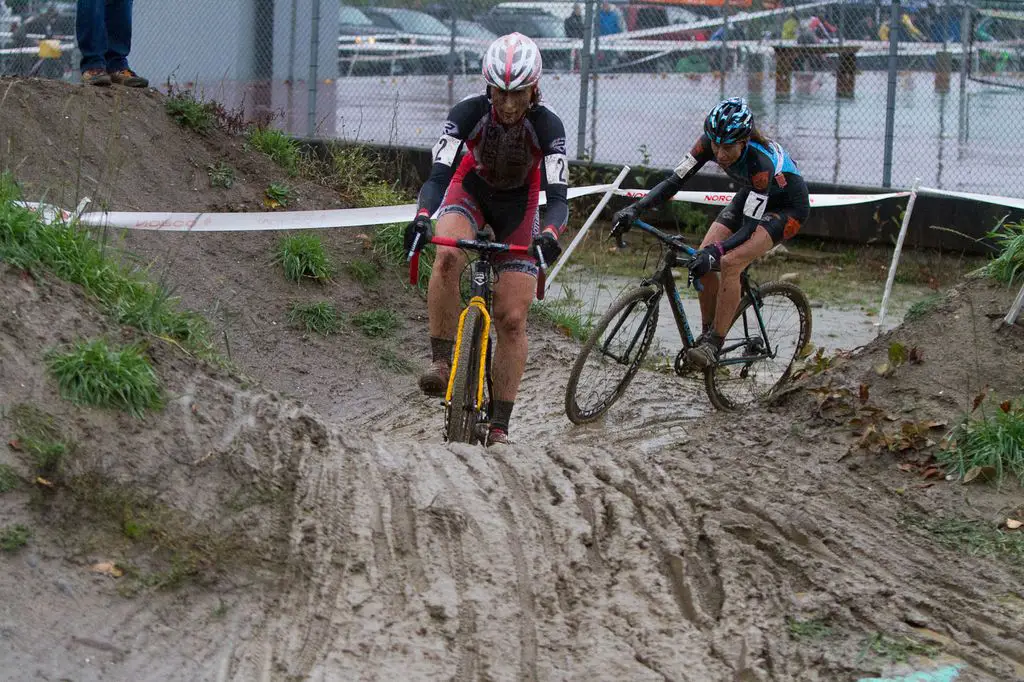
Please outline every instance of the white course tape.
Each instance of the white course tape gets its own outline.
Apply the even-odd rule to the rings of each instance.
[[[991,195],[961,192],[924,187],[918,189],[919,194],[931,196],[961,198],[995,204],[1020,209],[1024,209],[1024,199],[1003,197]]]
[[[409,221],[416,211],[416,203],[395,206],[364,208],[282,212],[209,213],[124,212],[86,212],[80,215],[81,224],[99,227],[160,231],[185,231],[202,232],[313,229],[369,226]],[[569,199],[592,194],[606,192],[611,185],[603,184],[568,189]],[[57,217],[57,210],[64,220],[72,216],[69,212],[47,205],[24,202],[26,206],[39,210],[50,220]],[[546,204],[546,195],[541,191],[539,201],[541,205]]]
[[[875,202],[886,199],[897,198],[909,196],[910,192],[895,192],[880,194],[809,194],[810,205],[818,207],[841,206]],[[736,193],[732,192],[724,192],[680,191],[673,195],[672,200],[709,205],[728,205]],[[615,194],[632,198],[639,198],[647,194],[649,190],[641,189],[618,189]]]

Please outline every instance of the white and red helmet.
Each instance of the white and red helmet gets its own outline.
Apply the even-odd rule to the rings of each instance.
[[[532,39],[517,32],[497,38],[488,48],[483,59],[483,76],[489,85],[503,91],[512,91],[521,90],[538,83],[541,75],[542,61],[539,49]]]

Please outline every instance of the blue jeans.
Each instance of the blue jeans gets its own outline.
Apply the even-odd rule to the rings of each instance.
[[[99,69],[114,72],[128,68],[127,57],[130,51],[132,22],[132,0],[77,0],[76,30],[78,46],[81,53],[80,68],[82,72],[92,69]]]

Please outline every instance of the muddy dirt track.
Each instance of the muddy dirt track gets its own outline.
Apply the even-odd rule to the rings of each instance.
[[[439,406],[417,394],[413,377],[355,365],[377,351],[356,333],[315,341],[274,328],[287,296],[268,295],[242,324],[227,328],[250,345],[261,335],[280,335],[273,361],[243,358],[244,379],[202,364],[151,338],[149,353],[167,389],[167,406],[143,419],[66,404],[44,371],[44,351],[74,338],[101,335],[133,341],[135,332],[113,327],[77,289],[49,279],[35,282],[0,264],[0,389],[3,405],[32,404],[50,413],[76,446],[72,474],[103,476],[175,511],[199,537],[231,538],[231,551],[170,589],[123,590],[131,575],[116,578],[93,569],[105,560],[155,568],[159,557],[96,524],[60,495],[27,487],[0,496],[0,524],[25,523],[34,529],[29,547],[0,555],[0,667],[4,680],[312,680],[851,680],[960,666],[958,680],[1024,680],[1024,602],[1021,567],[943,547],[903,519],[949,513],[990,520],[1021,502],[1020,488],[924,482],[917,474],[897,470],[895,456],[858,451],[847,425],[820,416],[810,391],[796,391],[785,404],[739,417],[712,413],[701,385],[645,371],[603,422],[573,428],[561,407],[575,345],[537,324],[531,330],[531,354],[515,416],[514,446],[486,449],[441,443]],[[993,331],[987,314],[1005,309],[1014,292],[975,284],[905,333],[924,349],[925,364],[869,383],[881,409],[950,418],[972,397],[964,376],[1006,392],[1020,386],[1021,329]],[[252,292],[273,285],[267,268],[251,268],[264,245],[239,239],[237,266],[223,266],[231,291]],[[855,389],[886,351],[884,338],[808,387],[833,379]],[[409,316],[398,342],[425,337],[422,302],[409,292],[388,301]],[[215,307],[207,294],[218,285],[178,268],[177,291],[201,310]],[[981,349],[1000,348],[983,366],[956,362],[971,337],[945,337],[920,330],[952,329],[954,316]],[[880,635],[919,643],[907,661],[870,645]],[[954,385],[956,396],[936,399],[931,378]],[[336,299],[348,310],[360,309],[364,299],[356,291]],[[15,450],[0,446],[0,462],[25,469]],[[295,398],[303,376],[313,376],[310,400]],[[332,364],[350,346],[356,358]],[[329,292],[355,286],[341,278]]]

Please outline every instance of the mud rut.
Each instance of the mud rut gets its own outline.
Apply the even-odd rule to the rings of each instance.
[[[577,679],[686,680],[856,679],[855,671],[874,669],[860,658],[864,633],[893,630],[907,620],[946,633],[944,650],[970,665],[965,679],[1012,679],[1024,669],[1024,653],[1009,623],[1022,624],[1022,613],[996,600],[984,586],[1008,581],[1001,569],[946,553],[896,527],[894,502],[878,494],[877,482],[838,475],[843,469],[785,439],[784,425],[729,428],[719,417],[707,415],[703,393],[660,376],[644,375],[649,388],[633,391],[605,425],[573,430],[561,414],[562,350],[544,343],[526,375],[514,447],[493,450],[440,444],[437,409],[411,392],[343,427],[327,427],[301,406],[281,403],[279,413],[245,406],[232,422],[275,448],[274,462],[290,462],[296,479],[287,573],[274,593],[220,637],[216,665],[209,659],[198,666],[219,680],[450,679]],[[800,644],[787,635],[786,617],[827,617],[846,635],[816,644]],[[714,432],[716,447],[705,447]]]

